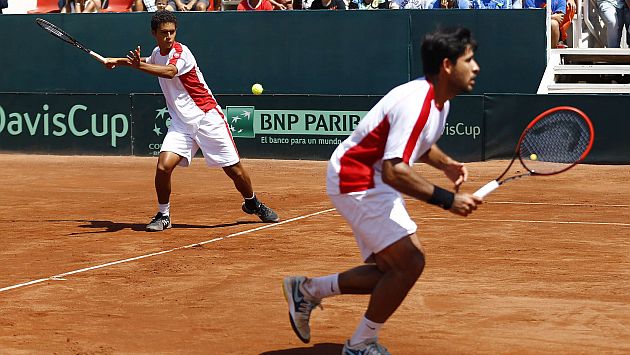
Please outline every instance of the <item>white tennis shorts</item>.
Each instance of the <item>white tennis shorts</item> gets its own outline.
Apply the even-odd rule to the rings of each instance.
[[[338,212],[349,222],[360,250],[363,260],[367,261],[372,255],[376,254],[404,237],[416,232],[417,226],[411,219],[407,213],[404,200],[398,192],[391,189],[376,191],[376,188],[358,193],[329,195]]]
[[[206,113],[204,118],[197,125],[187,125],[175,119],[171,121],[171,125],[163,141],[160,152],[166,151],[175,153],[184,158],[177,164],[184,167],[189,166],[198,149],[200,148],[208,166],[213,167],[224,167],[234,165],[240,161],[237,149],[232,137],[228,124],[219,106],[211,110]]]

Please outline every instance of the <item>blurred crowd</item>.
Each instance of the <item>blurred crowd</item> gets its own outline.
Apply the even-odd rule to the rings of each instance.
[[[549,1],[552,13],[550,22],[551,48],[566,48],[567,31],[577,11],[576,0],[38,0],[37,5],[40,12],[35,8],[28,13],[56,12],[77,13],[139,11],[153,11],[165,9],[171,11],[217,11],[226,10],[249,11],[293,10],[366,10],[389,9],[503,9],[546,8]],[[600,18],[606,29],[606,48],[620,48],[623,30],[627,32],[626,38],[630,46],[630,0],[596,0],[597,8]],[[0,0],[0,14],[7,6],[8,0]]]

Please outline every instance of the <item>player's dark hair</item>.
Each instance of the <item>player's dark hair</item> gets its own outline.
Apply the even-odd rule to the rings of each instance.
[[[463,55],[468,47],[475,51],[477,47],[477,42],[473,39],[471,31],[463,27],[453,27],[449,28],[440,28],[433,32],[426,34],[422,42],[421,49],[421,56],[425,75],[435,74],[439,73],[441,64],[445,58],[449,59],[451,62],[455,63],[459,57]]]
[[[157,30],[161,24],[166,23],[171,23],[175,24],[175,27],[177,27],[177,19],[174,14],[170,11],[166,10],[159,10],[161,11],[156,11],[152,17],[151,22],[151,28],[153,32],[157,31]]]

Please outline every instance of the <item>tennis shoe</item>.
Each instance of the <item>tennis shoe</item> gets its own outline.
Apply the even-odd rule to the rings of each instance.
[[[321,299],[316,299],[312,297],[305,296],[300,288],[307,279],[303,276],[293,276],[284,278],[283,287],[284,295],[289,307],[289,318],[293,329],[295,333],[302,342],[306,343],[310,342],[310,327],[309,323],[312,310],[317,306],[321,307]]]
[[[377,343],[377,338],[372,338],[350,347],[350,340],[346,341],[342,351],[342,355],[391,355],[389,351],[382,345]]]
[[[242,209],[245,213],[250,214],[256,214],[261,220],[261,221],[269,223],[270,222],[279,222],[279,217],[273,210],[262,203],[260,203],[256,209],[249,209],[244,202],[242,205]]]
[[[160,212],[158,212],[152,220],[146,227],[146,231],[152,232],[161,231],[172,227],[171,223],[169,215],[164,215]]]

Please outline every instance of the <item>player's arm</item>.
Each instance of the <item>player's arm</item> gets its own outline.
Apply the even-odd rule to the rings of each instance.
[[[105,59],[103,63],[108,69],[112,69],[116,67],[117,66],[131,66],[131,62],[127,59],[129,58],[103,58]]]
[[[127,57],[128,58],[105,58],[104,64],[107,68],[112,69],[118,66],[128,66],[137,68],[137,69],[150,74],[170,79],[174,77],[178,72],[176,66],[171,64],[167,65],[161,65],[151,64],[147,63],[146,58],[140,58],[134,63],[131,59]]]
[[[420,161],[424,162],[437,169],[443,171],[448,178],[455,184],[455,190],[458,191],[460,187],[468,178],[468,171],[463,163],[456,161],[446,154],[435,144],[420,158]]]
[[[149,74],[161,77],[171,79],[177,75],[178,71],[177,67],[173,64],[163,65],[147,63],[147,58],[140,57],[140,48],[139,46],[134,50],[129,52],[126,58],[106,58],[105,64],[108,68],[112,68],[118,65],[130,66]]]
[[[454,193],[443,189],[431,183],[416,172],[406,163],[401,158],[393,158],[395,159],[383,160],[382,175],[383,182],[400,192],[407,195],[426,202],[440,206],[455,214],[466,216],[476,209],[478,204],[482,203],[482,200],[466,193]]]
[[[145,61],[141,61],[136,64],[131,66],[135,68],[146,73],[164,78],[171,79],[177,75],[178,71],[176,66],[172,64],[164,65],[154,64],[150,64]]]

